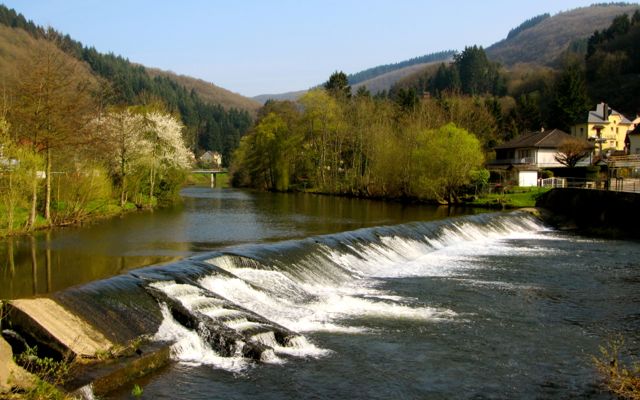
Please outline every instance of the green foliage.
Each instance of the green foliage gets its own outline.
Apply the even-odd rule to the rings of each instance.
[[[414,162],[418,167],[416,191],[419,195],[449,202],[457,202],[458,192],[461,187],[471,182],[474,177],[473,172],[479,170],[484,160],[479,140],[473,134],[450,123],[437,129],[424,131],[417,137],[417,146],[413,156]]]
[[[136,383],[132,389],[131,394],[131,395],[136,398],[138,398],[142,396],[143,394],[143,389],[137,384]]]
[[[15,357],[16,363],[35,375],[37,379],[34,387],[28,390],[24,395],[26,399],[40,400],[49,399],[62,400],[68,397],[56,388],[63,386],[71,372],[72,364],[69,357],[63,359],[58,361],[48,357],[41,358],[38,355],[37,347],[27,347],[24,352]]]
[[[349,82],[347,76],[343,71],[337,71],[332,74],[327,82],[322,86],[333,96],[339,98],[349,98],[351,95],[351,86],[349,86]]]
[[[623,113],[637,113],[640,108],[640,101],[635,94],[640,90],[640,53],[637,48],[637,44],[640,40],[640,11],[636,10],[631,18],[626,14],[616,17],[608,28],[601,31],[596,31],[588,40],[586,60],[586,75],[588,79],[588,87],[591,98],[600,101],[605,98],[608,104],[612,104]]]
[[[406,198],[455,201],[459,188],[472,182],[472,170],[476,170],[475,183],[482,185],[484,174],[479,171],[483,156],[480,140],[466,130],[445,123],[452,120],[477,129],[480,137],[490,136],[495,128],[495,119],[482,103],[469,98],[447,98],[447,102],[430,99],[420,102],[413,102],[404,107],[387,98],[374,98],[364,95],[338,99],[328,94],[326,90],[312,90],[301,98],[298,105],[290,102],[269,102],[259,113],[259,118],[252,132],[243,138],[232,163],[233,185],[280,191],[294,189],[363,196]],[[494,126],[486,132],[486,125]]]
[[[438,96],[444,92],[459,92],[470,95],[481,95],[485,94],[502,95],[506,93],[506,79],[500,72],[499,64],[489,61],[483,48],[477,46],[465,47],[464,52],[454,55],[454,63],[447,65],[443,63],[437,69],[434,74],[425,79],[421,78],[408,85],[419,92],[427,91],[432,95]],[[392,93],[399,90],[398,84],[391,91]]]
[[[563,70],[557,78],[553,90],[553,96],[551,100],[548,118],[548,126],[560,129],[568,132],[571,126],[580,121],[584,121],[590,108],[590,101],[587,92],[586,80],[583,70],[579,64],[569,63]]]

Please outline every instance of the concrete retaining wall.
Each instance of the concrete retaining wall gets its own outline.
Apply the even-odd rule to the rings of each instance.
[[[536,206],[543,208],[551,212],[551,218],[550,222],[565,226],[572,225],[579,229],[592,233],[622,238],[640,238],[640,194],[598,190],[578,189],[553,189],[546,193],[537,201]]]

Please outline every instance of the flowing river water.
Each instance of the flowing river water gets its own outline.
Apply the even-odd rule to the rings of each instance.
[[[140,381],[146,399],[286,399],[311,398],[323,399],[456,398],[482,399],[541,398],[611,398],[601,387],[592,360],[600,345],[619,334],[625,337],[629,354],[640,352],[640,246],[634,241],[594,239],[552,229],[523,212],[470,214],[429,207],[306,195],[279,195],[192,188],[186,190],[184,207],[59,232],[14,245],[12,271],[3,270],[2,296],[15,297],[56,290],[156,262],[165,264],[131,271],[120,276],[64,289],[52,295],[97,326],[121,335],[145,332],[158,341],[173,341],[174,364]],[[205,329],[191,329],[175,319],[163,302],[157,302],[140,287],[146,285],[185,309],[242,336],[227,355],[213,348]],[[242,352],[248,346],[260,349],[260,361],[253,361]],[[115,399],[130,397],[130,385],[109,396]],[[75,278],[55,278],[66,273],[72,267]],[[91,257],[99,257],[98,267],[92,267]],[[38,267],[47,265],[44,279]]]

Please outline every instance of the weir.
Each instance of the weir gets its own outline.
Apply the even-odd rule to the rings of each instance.
[[[125,346],[143,337],[145,342],[123,361],[141,371],[148,372],[141,360],[148,356],[148,365],[160,366],[170,359],[237,370],[256,362],[283,362],[292,357],[322,357],[332,351],[318,347],[307,339],[305,332],[326,331],[356,332],[365,328],[345,326],[342,321],[350,316],[385,315],[395,318],[434,321],[455,318],[455,311],[430,307],[388,294],[376,287],[376,278],[400,276],[433,267],[428,255],[440,250],[466,243],[540,231],[545,229],[539,220],[525,211],[476,215],[439,221],[377,227],[283,242],[240,246],[217,252],[207,253],[174,263],[135,270],[123,275],[68,289],[44,298],[17,300],[10,303],[9,328],[30,343],[50,349],[57,355],[70,354],[96,367],[84,368],[86,376],[73,379],[68,390],[77,390],[93,383],[96,394],[102,395],[115,388],[109,381],[122,383],[124,376],[135,377],[136,373],[116,374],[117,361],[102,370],[95,359],[115,346]],[[401,260],[407,267],[400,271],[396,267]]]

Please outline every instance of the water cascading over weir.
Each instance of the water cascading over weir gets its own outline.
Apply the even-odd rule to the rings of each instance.
[[[542,230],[543,224],[526,211],[477,215],[438,221],[378,227],[284,242],[238,246],[223,251],[203,254],[174,263],[135,270],[123,275],[67,289],[44,298],[15,300],[8,304],[9,328],[2,333],[17,351],[21,341],[37,345],[45,354],[61,357],[66,353],[88,361],[86,368],[67,384],[67,390],[74,391],[92,383],[95,394],[104,394],[137,374],[131,372],[113,379],[117,365],[93,367],[92,361],[114,346],[123,346],[143,336],[149,344],[130,356],[136,359],[151,355],[148,364],[157,367],[170,359],[213,364],[229,362],[235,364],[284,362],[291,357],[320,357],[332,351],[315,346],[305,335],[307,331],[352,331],[359,328],[345,325],[342,321],[349,316],[391,314],[401,318],[436,320],[452,318],[456,315],[452,310],[411,303],[410,299],[390,295],[378,287],[378,278],[411,274],[413,269],[438,268],[437,262],[429,259],[430,254],[456,244]],[[135,369],[145,370],[142,365],[133,363]],[[396,269],[399,262],[404,263],[403,271]],[[103,381],[100,374],[112,377]]]

